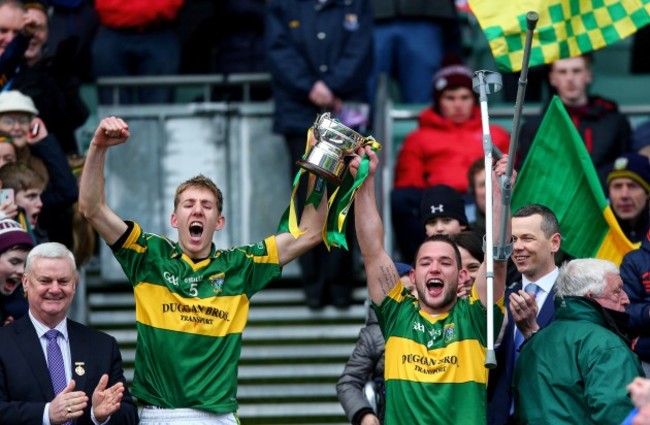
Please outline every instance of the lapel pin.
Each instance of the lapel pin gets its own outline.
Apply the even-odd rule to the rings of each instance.
[[[76,367],[75,368],[75,372],[78,376],[82,376],[85,374],[85,370],[84,368],[85,362],[75,362]]]

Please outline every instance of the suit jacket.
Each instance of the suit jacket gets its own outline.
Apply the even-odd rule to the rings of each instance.
[[[522,282],[520,281],[507,290],[505,296],[505,303],[508,320],[500,346],[495,350],[497,359],[497,368],[490,370],[488,384],[488,425],[504,425],[508,419],[512,402],[512,382],[515,366],[515,356],[514,335],[515,323],[509,308],[509,297],[511,293],[519,291],[522,287]],[[538,325],[543,328],[550,324],[555,315],[555,305],[552,291],[547,297],[542,305],[537,318]]]
[[[35,329],[27,314],[13,323],[0,329],[0,423],[5,425],[34,424],[41,424],[45,404],[53,400],[55,396],[45,357]],[[120,381],[126,385],[122,367],[122,359],[115,338],[68,319],[67,322],[71,354],[72,376],[76,383],[75,390],[83,390],[89,398],[88,406],[81,417],[76,420],[76,425],[93,425],[90,415],[92,395],[103,373],[109,374],[109,387]],[[125,389],[119,411],[112,415],[109,424],[137,424],[138,420],[137,409],[127,388]],[[83,362],[84,373],[80,374],[74,371],[77,362]]]

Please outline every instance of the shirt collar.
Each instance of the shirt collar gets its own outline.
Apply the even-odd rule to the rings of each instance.
[[[35,317],[30,310],[28,313],[31,321],[36,330],[38,337],[42,338],[46,332],[50,330],[48,326],[42,323],[37,319]],[[67,322],[67,318],[64,319],[52,329],[58,330],[62,334],[65,341],[68,342]]]
[[[208,258],[212,258],[217,256],[217,251],[216,247],[214,243],[211,244],[210,252],[208,257],[198,260],[192,260],[183,250],[179,242],[175,242],[173,250],[170,256],[172,258],[181,258],[184,253],[186,257],[194,262],[199,262]]]
[[[559,274],[559,270],[556,266],[552,271],[548,273],[535,282],[534,283],[542,290],[549,295],[551,293],[553,286]],[[522,288],[525,288],[527,284],[532,282],[522,275]]]

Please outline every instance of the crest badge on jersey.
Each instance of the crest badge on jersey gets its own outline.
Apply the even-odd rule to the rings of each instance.
[[[456,338],[455,327],[455,323],[445,324],[443,334],[444,332],[444,339],[445,343],[448,343]]]
[[[209,276],[208,280],[213,287],[213,290],[215,294],[220,294],[223,290],[223,286],[225,278],[225,273],[222,272],[215,275]]]

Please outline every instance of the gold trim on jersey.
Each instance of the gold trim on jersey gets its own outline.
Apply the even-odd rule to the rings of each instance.
[[[279,255],[277,241],[275,235],[267,237],[264,241],[265,242],[267,255],[263,256],[252,255],[248,254],[253,258],[253,262],[260,263],[279,264]]]
[[[142,282],[134,287],[134,292],[137,306],[136,313],[136,321],[142,324],[156,328],[180,332],[217,337],[221,337],[231,334],[242,333],[247,321],[250,302],[246,295],[223,296],[207,298],[185,298],[175,293],[170,292],[167,287],[146,282]]]
[[[148,251],[146,246],[138,245],[137,241],[141,234],[142,230],[138,224],[135,222],[133,228],[123,245],[123,248],[132,250],[141,253]]]
[[[209,265],[213,259],[212,257],[207,258],[195,263],[188,255],[184,253],[181,255],[181,259],[187,263],[192,269],[195,272]]]

